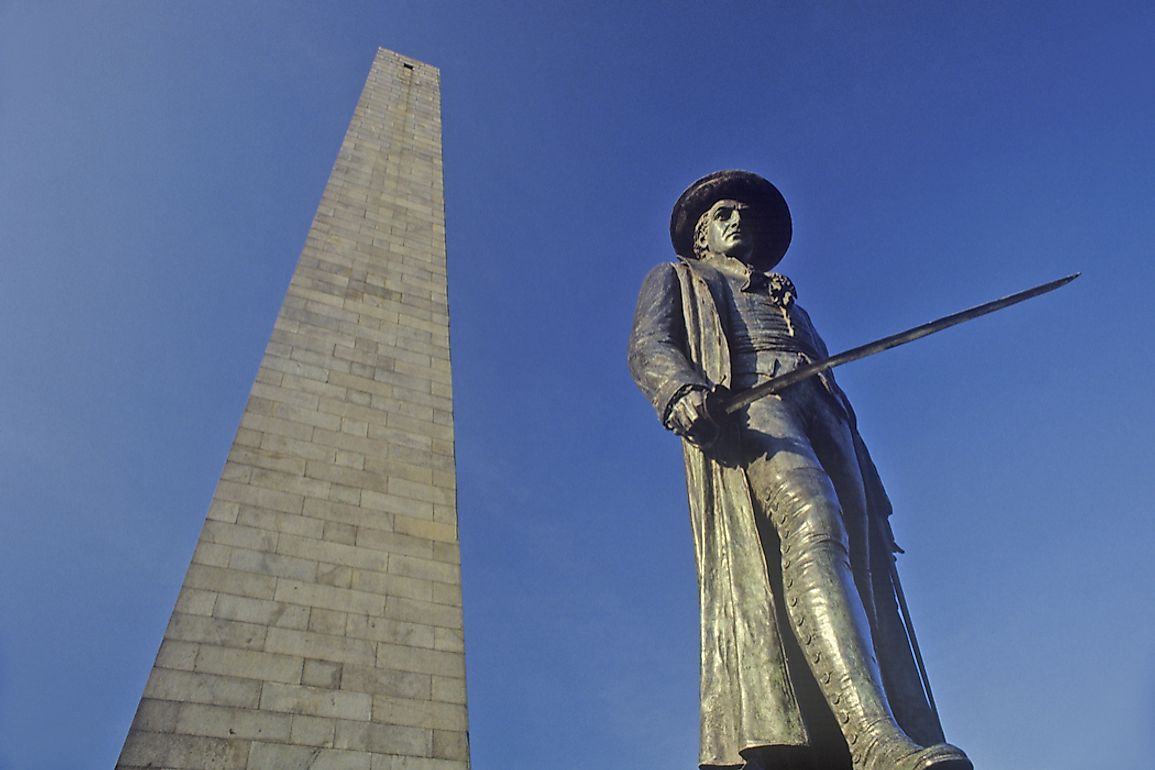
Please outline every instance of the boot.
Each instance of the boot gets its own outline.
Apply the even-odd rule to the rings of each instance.
[[[783,582],[788,614],[808,664],[849,746],[854,770],[973,770],[964,753],[947,743],[924,747],[910,739],[897,723],[888,704],[872,642],[870,628],[850,567],[847,535],[837,498],[828,476],[818,469],[795,469],[782,475],[767,504],[781,541]]]
[[[912,750],[900,747],[891,741],[890,736],[876,736],[859,734],[857,744],[860,748],[856,751],[852,747],[852,760],[856,768],[860,766],[891,770],[973,770],[973,765],[962,750],[948,743],[939,743],[926,747],[917,747]]]

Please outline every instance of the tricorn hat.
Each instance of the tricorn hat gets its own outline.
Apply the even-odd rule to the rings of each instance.
[[[768,270],[781,261],[789,246],[792,234],[792,223],[786,200],[774,185],[759,175],[742,170],[724,170],[707,175],[690,185],[680,196],[674,206],[671,217],[670,234],[676,253],[685,257],[694,257],[695,230],[700,217],[717,201],[731,199],[746,203],[765,217],[766,243],[757,243],[755,259]]]

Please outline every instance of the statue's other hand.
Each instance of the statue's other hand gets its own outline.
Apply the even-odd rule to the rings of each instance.
[[[707,392],[703,390],[690,390],[680,397],[673,407],[668,422],[672,431],[696,444],[706,446],[712,443],[717,436],[719,428],[709,412],[706,404]]]

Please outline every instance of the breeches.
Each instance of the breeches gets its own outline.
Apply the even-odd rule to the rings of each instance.
[[[780,554],[767,552],[767,558],[788,560],[807,557],[816,549],[827,550],[832,557],[856,566],[855,573],[861,581],[867,573],[867,512],[864,488],[851,430],[844,414],[818,380],[812,378],[791,387],[778,398],[768,396],[748,406],[741,427],[742,454],[756,508],[778,534]],[[763,543],[769,552],[772,544]]]

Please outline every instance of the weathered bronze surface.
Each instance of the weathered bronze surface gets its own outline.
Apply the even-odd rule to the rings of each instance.
[[[697,180],[674,206],[670,230],[678,260],[655,267],[643,281],[628,353],[631,372],[665,426],[682,437],[698,570],[701,617],[701,767],[779,770],[971,770],[964,752],[946,743],[913,651],[912,629],[900,610],[887,496],[857,428],[854,412],[829,370],[819,372],[774,394],[742,405],[730,417],[715,419],[706,402],[711,393],[744,391],[830,357],[787,277],[770,271],[785,255],[792,231],[787,203],[771,182],[745,171],[722,171]]]
[[[716,406],[708,404],[711,416],[724,416],[732,414],[759,399],[784,390],[795,383],[842,365],[909,343],[959,324],[997,311],[1064,286],[1079,277],[1079,272],[1004,297],[981,304],[853,348],[801,367],[786,374],[781,374],[742,392],[722,395]]]

